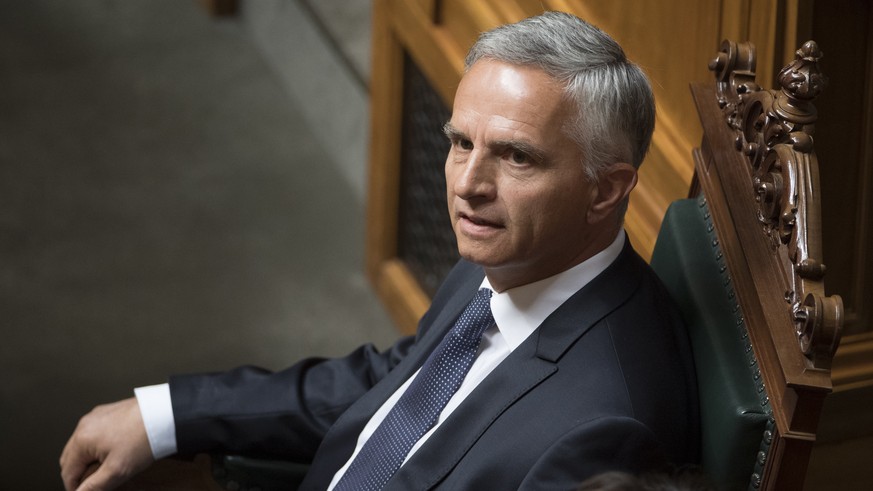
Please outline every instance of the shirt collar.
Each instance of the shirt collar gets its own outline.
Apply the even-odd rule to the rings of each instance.
[[[590,258],[571,268],[555,275],[536,282],[509,289],[501,293],[494,292],[490,300],[492,312],[498,329],[512,351],[519,345],[550,315],[568,299],[606,269],[619,255],[623,247],[626,233],[621,229],[611,244]],[[486,275],[481,287],[493,290]]]

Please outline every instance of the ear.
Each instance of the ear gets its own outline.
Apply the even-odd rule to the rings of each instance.
[[[600,177],[593,190],[594,197],[588,209],[587,216],[588,222],[593,224],[601,221],[605,218],[614,215],[626,200],[632,190],[636,186],[638,178],[637,171],[632,165],[625,163],[616,163],[609,166]]]

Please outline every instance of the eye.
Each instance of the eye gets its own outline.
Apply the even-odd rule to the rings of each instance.
[[[469,140],[465,139],[459,139],[457,142],[458,147],[462,149],[462,150],[469,151],[473,149],[473,142]]]
[[[526,153],[519,150],[510,150],[507,158],[516,164],[525,164],[530,163],[531,159]]]

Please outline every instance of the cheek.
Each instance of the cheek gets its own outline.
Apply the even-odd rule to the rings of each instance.
[[[551,241],[573,236],[582,230],[586,224],[586,212],[587,202],[579,189],[555,186],[547,190],[547,199],[528,199],[521,210],[526,214],[531,232],[538,239],[544,238]]]
[[[549,200],[543,199],[543,194],[536,188],[515,189],[511,192],[503,193],[503,205],[506,211],[517,240],[528,242],[536,240],[539,234],[549,227],[549,222],[552,216],[553,208],[552,204]]]

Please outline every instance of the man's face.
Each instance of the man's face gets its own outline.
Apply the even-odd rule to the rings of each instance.
[[[580,148],[564,134],[563,128],[572,106],[563,96],[561,85],[541,70],[486,59],[476,62],[463,78],[456,93],[452,117],[445,130],[452,144],[445,166],[449,212],[461,256],[484,267],[493,286],[500,291],[548,277],[576,265],[597,251],[592,249],[591,228],[586,219],[588,209],[597,192],[596,186],[586,178]]]

